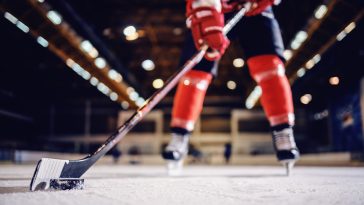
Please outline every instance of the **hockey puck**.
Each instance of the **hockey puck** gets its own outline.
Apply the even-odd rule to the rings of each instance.
[[[84,179],[76,178],[63,178],[61,179],[51,179],[50,182],[50,189],[57,190],[80,190],[84,189]]]

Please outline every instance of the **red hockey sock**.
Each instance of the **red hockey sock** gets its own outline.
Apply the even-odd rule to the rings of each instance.
[[[172,116],[171,127],[177,127],[185,129],[191,132],[194,128],[194,125],[201,112],[206,91],[211,81],[212,77],[211,73],[201,71],[191,70],[180,80],[174,99],[174,103],[172,112]]]
[[[292,99],[292,95],[290,85],[287,78],[285,74],[285,70],[284,65],[280,58],[275,55],[260,55],[248,59],[248,64],[250,71],[251,75],[261,88],[262,92],[261,103],[263,107],[271,126],[275,126],[277,125],[286,123],[292,125],[294,124],[294,111]]]

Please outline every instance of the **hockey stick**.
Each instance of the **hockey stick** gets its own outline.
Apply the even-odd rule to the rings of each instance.
[[[205,45],[189,60],[185,63],[181,69],[170,77],[162,88],[157,91],[147,100],[145,104],[134,113],[123,125],[119,127],[117,131],[109,137],[103,145],[98,148],[98,150],[91,155],[79,160],[65,160],[46,158],[42,158],[38,163],[32,178],[30,185],[30,191],[49,189],[51,179],[78,179],[99,159],[103,156],[131,130],[146,114],[150,112],[152,108],[164,98],[167,94],[178,82],[181,78],[197,64],[201,61],[209,46]],[[247,4],[244,8],[240,9],[230,21],[223,27],[223,33],[226,35],[237,23],[242,18],[249,7]]]

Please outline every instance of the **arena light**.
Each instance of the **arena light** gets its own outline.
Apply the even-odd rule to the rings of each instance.
[[[356,25],[356,23],[355,22],[351,22],[350,24],[345,27],[344,31],[348,34],[355,29]]]
[[[49,45],[48,41],[41,36],[40,35],[37,39],[37,41],[41,46],[46,47]]]
[[[307,69],[311,69],[321,60],[321,56],[320,54],[316,54],[315,56],[308,61],[306,62],[305,66]]]
[[[16,23],[16,26],[25,33],[28,33],[30,29],[29,28],[29,27],[22,22],[18,20]]]
[[[129,95],[136,90],[133,89],[135,88],[130,87],[129,86],[126,90],[127,94]]]
[[[290,46],[293,50],[297,50],[300,46],[301,44],[296,41],[292,41],[291,45]]]
[[[321,111],[323,112],[315,113],[314,115],[314,119],[317,120],[321,120],[328,117],[329,115],[329,111],[325,109],[326,110]]]
[[[162,79],[155,79],[152,84],[155,89],[158,89],[163,87],[164,83]]]
[[[148,59],[146,60],[144,60],[141,65],[144,70],[149,71],[154,70],[155,66],[154,62],[152,60]]]
[[[307,32],[303,31],[299,31],[296,35],[294,39],[291,44],[291,48],[295,50],[298,49],[307,38],[308,36]]]
[[[130,25],[130,26],[125,27],[123,31],[123,32],[125,36],[128,41],[131,41],[135,40],[139,38],[139,35],[135,27]]]
[[[99,55],[98,51],[94,48],[89,52],[87,53],[93,58],[97,58],[98,54]]]
[[[233,66],[237,68],[239,68],[243,67],[245,63],[243,59],[241,58],[237,58],[233,60]]]
[[[306,62],[305,67],[308,69],[310,69],[314,67],[315,63],[313,59],[310,59],[310,60]]]
[[[78,64],[77,63],[73,63],[71,67],[75,72],[86,80],[89,80],[91,76],[92,75]]]
[[[91,85],[96,86],[99,82],[99,81],[96,77],[92,77],[90,80]]]
[[[178,35],[177,36],[182,34],[183,33],[183,29],[181,28],[176,27],[176,28],[173,29],[173,30],[174,35]]]
[[[353,30],[354,30],[356,26],[355,22],[352,22],[346,26],[337,36],[336,38],[338,42],[339,41],[340,41],[344,39],[347,35],[348,34]]]
[[[284,50],[283,55],[286,60],[289,60],[292,56],[293,54],[291,50],[287,49],[288,50]]]
[[[112,101],[116,101],[117,100],[119,96],[114,92],[111,92],[110,94],[110,98]]]
[[[72,59],[68,58],[66,61],[67,67],[68,65],[71,69],[73,67],[75,63]]]
[[[44,3],[44,0],[38,0],[39,3]]]
[[[77,74],[83,78],[83,79],[88,80],[91,78],[91,74],[87,71],[82,68],[82,67],[75,63],[73,67],[72,68]]]
[[[16,24],[18,20],[15,16],[8,12],[5,12],[4,15],[5,18],[11,22],[11,23]]]
[[[321,59],[321,55],[320,54],[316,54],[312,59],[316,65]]]
[[[230,81],[227,82],[227,88],[231,90],[235,90],[236,88],[236,83],[235,82],[230,80]]]
[[[58,25],[62,23],[62,16],[57,12],[52,10],[48,12],[47,15],[48,18],[53,24]]]
[[[135,32],[136,34],[136,28],[133,26],[128,26],[124,28],[123,32],[125,36],[129,36],[134,34]]]
[[[117,78],[117,77],[119,73],[116,71],[112,69],[110,70],[109,70],[108,74],[109,78],[113,79]]]
[[[339,33],[336,37],[337,41],[339,41],[343,40],[346,36],[347,34],[343,31]]]
[[[303,31],[299,31],[296,35],[296,40],[300,42],[304,42],[307,38],[308,36],[307,32]]]
[[[341,82],[340,81],[339,77],[335,76],[334,76],[329,79],[329,83],[332,85],[337,85]]]
[[[122,77],[121,74],[120,74],[116,71],[112,69],[110,70],[109,70],[108,74],[109,78],[114,79],[112,80],[116,80],[115,81],[120,83],[122,81]]]
[[[144,98],[140,97],[136,100],[136,105],[139,107],[143,106],[145,102]]]
[[[316,19],[320,19],[324,17],[327,12],[327,10],[328,10],[326,5],[320,5],[315,11],[314,15]]]
[[[121,107],[124,109],[128,109],[129,107],[129,103],[127,101],[123,101],[121,104]]]
[[[122,74],[118,74],[116,78],[113,80],[119,83],[123,80],[123,79],[121,75]]]
[[[101,82],[97,85],[97,88],[98,90],[106,95],[110,90],[106,85]]]
[[[91,75],[88,71],[84,70],[81,74],[81,75],[85,80],[89,80],[91,77]]]
[[[79,65],[80,64],[74,63],[71,68],[76,72],[76,73],[81,74],[81,73],[84,69]]]
[[[132,101],[136,101],[139,97],[139,94],[137,92],[133,91],[132,94],[131,92],[129,96]]]
[[[301,68],[296,72],[298,73],[296,73],[298,77],[303,77],[305,75],[306,71],[306,69],[305,68]]]
[[[305,105],[309,104],[312,100],[312,95],[310,94],[306,94],[302,96],[301,96],[300,100],[302,104],[306,104]]]
[[[16,25],[16,27],[17,27],[25,33],[28,33],[30,29],[29,28],[29,27],[19,20],[12,14],[8,12],[5,12],[4,14],[4,18],[5,18],[12,23]]]
[[[102,69],[106,67],[106,62],[104,58],[100,57],[99,57],[97,58],[96,58],[94,62],[97,68],[98,67],[100,69]]]
[[[83,51],[88,52],[89,52],[94,48],[90,41],[86,40],[85,40],[81,42],[80,46]]]
[[[80,48],[90,56],[93,58],[97,58],[97,57],[99,54],[96,48],[92,45],[90,41],[86,40],[85,40],[81,42],[80,47]]]
[[[139,38],[139,34],[137,32],[131,35],[126,36],[126,40],[131,41],[133,41]]]
[[[256,86],[253,90],[251,94],[248,97],[245,103],[246,108],[248,109],[252,109],[262,94],[262,90],[260,86]]]

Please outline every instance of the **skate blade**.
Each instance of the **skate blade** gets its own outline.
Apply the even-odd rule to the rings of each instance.
[[[168,160],[167,165],[167,174],[170,176],[180,176],[182,173],[183,168],[183,164],[184,160],[182,159],[180,160]]]
[[[282,160],[281,162],[285,168],[286,172],[286,176],[291,176],[294,165],[296,161],[297,160]]]

